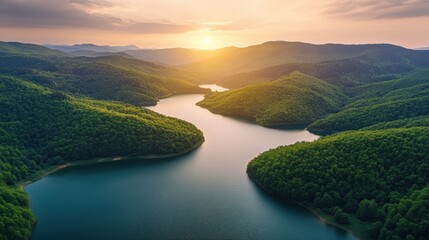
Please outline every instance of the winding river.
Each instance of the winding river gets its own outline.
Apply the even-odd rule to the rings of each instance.
[[[162,100],[154,107],[149,107],[154,111],[191,122],[203,131],[206,141],[200,148],[183,156],[161,160],[133,160],[72,167],[56,172],[26,186],[31,202],[31,207],[38,220],[32,235],[33,240],[66,239],[128,239],[307,239],[351,240],[355,238],[348,233],[324,224],[306,210],[291,204],[276,200],[263,192],[250,181],[245,172],[247,163],[261,152],[282,145],[290,144],[300,141],[311,141],[318,137],[304,130],[285,130],[264,128],[248,122],[213,114],[195,105],[203,96],[199,94],[193,95],[181,95]],[[205,86],[221,90],[215,86]]]

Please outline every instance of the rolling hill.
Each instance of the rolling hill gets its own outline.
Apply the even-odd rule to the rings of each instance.
[[[309,75],[314,76],[342,88],[348,88],[357,86],[368,83],[377,82],[393,79],[398,77],[399,75],[416,69],[417,65],[408,65],[406,64],[400,68],[395,67],[396,64],[375,65],[370,62],[366,62],[357,58],[353,58],[351,59],[347,59],[313,63],[289,63],[265,68],[253,71],[230,75],[217,81],[218,84],[230,88],[239,88],[247,85],[264,82],[269,82],[295,71],[299,71]]]
[[[417,51],[403,48],[398,46],[386,44],[374,44],[352,45],[330,44],[318,45],[296,42],[279,42],[268,42],[258,45],[242,48],[238,48],[232,51],[199,62],[183,65],[182,69],[199,73],[201,77],[202,81],[220,83],[225,83],[222,79],[231,75],[289,63],[315,63],[332,61],[350,59],[356,59],[358,65],[360,62],[372,65],[376,69],[380,68],[385,71],[396,70],[393,72],[410,71],[417,67],[429,65],[429,51]],[[272,74],[272,71],[267,70],[267,74]],[[280,76],[278,75],[274,79]]]
[[[114,100],[139,105],[154,105],[161,98],[175,94],[188,93],[203,93],[208,91],[189,82],[192,78],[186,74],[177,70],[147,62],[116,56],[109,56],[96,58],[70,57],[61,52],[36,45],[0,42],[0,73],[22,78],[55,90],[59,90],[103,100]]]
[[[188,64],[201,61],[218,56],[221,56],[230,52],[237,50],[234,46],[216,50],[205,50],[189,49],[181,48],[159,49],[148,49],[134,50],[130,50],[123,52],[137,59],[153,62],[166,65],[172,65],[176,66]],[[195,69],[187,69],[187,71],[192,71]]]
[[[301,143],[280,147],[264,152],[248,164],[247,173],[258,185],[269,193],[301,204],[311,209],[327,221],[350,230],[361,239],[427,239],[429,235],[427,231],[429,200],[428,158],[429,150],[429,68],[422,68],[395,79],[365,84],[363,80],[359,86],[346,88],[350,101],[338,112],[320,119],[308,126],[309,131],[320,134],[331,134],[313,142]],[[234,91],[261,84],[255,84]]]
[[[424,123],[424,121],[414,121],[414,118],[429,117],[429,68],[416,71],[398,79],[384,82],[365,85],[352,90],[355,95],[354,100],[341,111],[335,114],[326,117],[315,122],[308,127],[309,131],[320,133],[330,133],[348,130],[355,130],[377,124],[395,121],[397,126],[398,122],[404,125],[414,126]],[[407,119],[413,121],[413,124],[407,123]]]
[[[227,115],[242,117],[251,119],[264,126],[305,126],[329,114],[340,110],[347,99],[336,87],[319,79],[298,72],[294,72],[289,75],[269,83],[264,83],[247,86],[242,88],[225,92],[207,94],[203,101],[199,102],[198,105],[208,109],[212,112]]]
[[[129,50],[138,50],[140,49],[136,46],[132,45],[124,46],[115,46],[101,45],[103,46],[92,44],[87,44],[77,44],[69,46],[70,45],[44,45],[45,47],[56,50],[62,51],[68,53],[72,53],[82,51],[89,51],[94,52],[109,53],[107,52],[114,53],[118,53],[123,52]]]
[[[60,56],[67,56],[67,54],[63,52],[56,50],[51,49],[41,46],[33,44],[28,44],[17,42],[4,42],[0,41],[0,52],[2,56],[15,55],[23,55],[27,56],[31,55],[35,55],[47,57]]]
[[[247,173],[258,185],[268,192],[286,199],[299,202],[313,209],[339,225],[351,229],[362,239],[427,239],[429,235],[427,231],[429,203],[428,199],[429,193],[428,151],[429,147],[429,128],[415,128],[346,132],[326,137],[316,141],[280,147],[263,153],[254,159],[248,164]]]
[[[25,193],[15,184],[27,179],[38,171],[47,167],[73,161],[103,157],[175,154],[180,154],[191,150],[200,145],[204,140],[203,134],[191,124],[181,120],[161,115],[149,110],[125,104],[101,101],[78,97],[52,90],[18,78],[0,75],[0,213],[0,239],[29,239],[35,220],[29,208],[29,202]]]

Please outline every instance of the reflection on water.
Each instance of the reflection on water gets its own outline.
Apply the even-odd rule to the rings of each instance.
[[[198,107],[194,104],[204,98],[201,94],[177,96],[160,101],[158,105],[150,109],[166,115],[177,117],[193,123],[204,132],[206,142],[198,149],[183,156],[162,160],[135,160],[69,168],[46,177],[25,187],[31,198],[31,206],[38,219],[32,239],[312,239],[355,239],[351,235],[321,223],[306,210],[276,199],[264,193],[249,180],[245,172],[247,163],[260,153],[271,148],[300,141],[312,141],[318,137],[304,130],[288,130],[264,128],[251,123],[213,114],[206,110]]]
[[[205,88],[210,89],[214,92],[220,92],[227,91],[228,89],[217,85],[215,84],[204,84],[199,86],[202,88]]]

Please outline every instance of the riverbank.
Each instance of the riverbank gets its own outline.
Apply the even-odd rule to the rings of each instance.
[[[348,216],[350,223],[348,224],[340,224],[336,222],[335,221],[334,216],[327,214],[320,210],[310,206],[306,206],[305,204],[295,203],[307,209],[308,210],[316,217],[322,222],[325,224],[330,225],[348,232],[352,234],[356,237],[361,240],[367,240],[371,239],[369,232],[370,230],[370,223],[365,223],[356,218],[357,217],[353,214],[343,213]]]
[[[64,164],[52,166],[45,168],[33,174],[27,179],[17,183],[16,186],[22,189],[27,185],[33,182],[37,181],[46,176],[60,170],[73,166],[79,166],[86,165],[103,163],[133,159],[153,160],[154,159],[164,159],[176,157],[184,155],[190,153],[198,148],[204,143],[205,139],[204,138],[196,144],[190,148],[181,152],[177,153],[165,154],[151,154],[135,156],[120,156],[106,157],[93,159],[76,161],[68,162]]]
[[[369,223],[365,223],[356,218],[355,215],[351,214],[345,213],[348,217],[350,222],[349,224],[340,224],[335,221],[334,216],[325,213],[321,210],[307,204],[285,198],[286,197],[276,194],[274,194],[268,191],[256,180],[249,176],[253,183],[254,183],[263,191],[267,194],[271,196],[279,199],[282,201],[296,205],[305,209],[308,211],[322,223],[342,230],[347,232],[351,234],[359,240],[370,240],[371,238],[369,234],[370,228]]]
[[[300,124],[285,122],[272,122],[262,123],[258,122],[256,116],[251,116],[233,113],[230,113],[221,111],[217,111],[210,108],[208,108],[197,103],[197,106],[201,107],[208,110],[209,111],[214,114],[225,116],[248,122],[264,127],[268,128],[281,129],[289,129],[304,130],[310,123],[306,124],[298,123]],[[321,135],[314,132],[309,131],[312,133],[317,135]]]

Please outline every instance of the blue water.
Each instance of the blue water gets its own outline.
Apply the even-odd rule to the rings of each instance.
[[[200,95],[181,95],[162,100],[159,104],[151,109],[163,114],[180,118],[191,122],[203,131],[206,141],[200,148],[184,156],[161,160],[132,160],[68,168],[50,175],[25,187],[30,197],[32,209],[38,220],[32,238],[36,240],[59,239],[209,239],[322,239],[344,240],[355,239],[352,235],[322,223],[305,209],[279,201],[266,194],[252,183],[245,173],[247,163],[258,154],[271,148],[301,141],[312,141],[318,137],[304,130],[285,130],[264,128],[251,123],[213,114],[195,105],[204,96]]]

